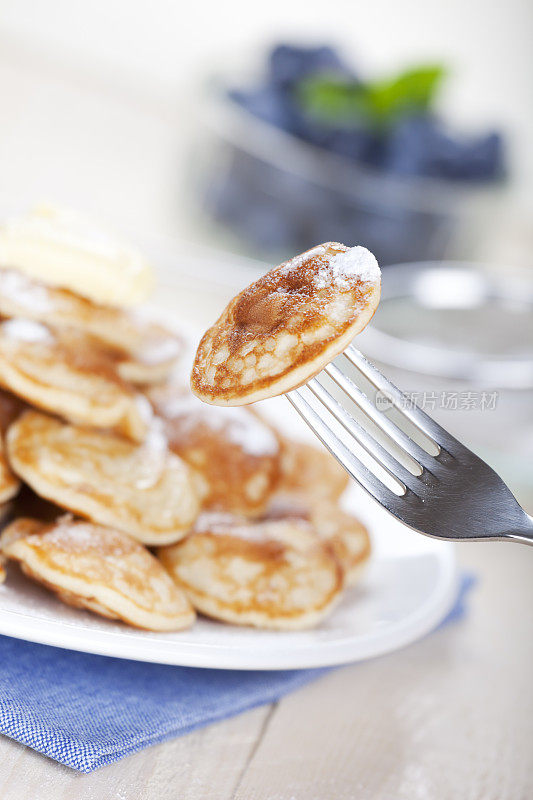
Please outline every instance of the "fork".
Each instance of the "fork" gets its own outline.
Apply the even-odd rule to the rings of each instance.
[[[355,480],[391,514],[416,531],[435,538],[458,541],[509,540],[533,545],[533,519],[525,513],[509,489],[493,469],[440,426],[415,404],[406,403],[406,396],[357,350],[351,345],[339,357],[343,368],[332,362],[304,386],[287,393],[288,400],[325,446]],[[346,366],[350,371],[354,368],[377,390],[380,403],[394,407],[418,434],[415,438],[405,432],[366,395],[348,376]],[[393,452],[377,440],[324,385],[325,374],[351,404],[379,429],[379,438],[387,443]],[[366,464],[353,450],[359,448],[370,457],[371,467]],[[433,454],[417,443],[419,438],[427,440]]]

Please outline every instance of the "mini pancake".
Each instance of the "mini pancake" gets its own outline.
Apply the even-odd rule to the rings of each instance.
[[[308,496],[279,494],[274,497],[262,520],[284,520],[297,519],[307,521],[312,527],[321,540],[328,543],[343,569],[347,586],[354,586],[359,580],[371,555],[371,543],[368,530],[356,517],[340,508],[337,504],[323,500],[314,501]]]
[[[165,432],[171,449],[202,474],[208,486],[207,494],[204,500],[203,508],[223,510],[247,516],[254,516],[262,512],[278,483],[280,468],[280,445],[278,439],[271,429],[256,415],[244,408],[221,408],[205,405],[188,391],[172,385],[151,388],[148,395],[157,414],[164,420]]]
[[[43,584],[69,605],[88,609],[105,617],[122,620],[132,626],[157,631],[179,630],[188,627],[194,622],[195,613],[183,592],[179,589],[155,557],[143,546],[122,532],[81,520],[74,520],[69,514],[50,524],[27,518],[17,519],[2,532],[0,544],[5,555],[19,562],[22,569],[28,576]]]
[[[144,438],[151,411],[145,398],[136,392],[118,376],[113,363],[80,332],[72,330],[55,331],[39,323],[20,318],[0,321],[0,384],[29,403],[75,422],[101,428],[113,428],[137,440]]]
[[[319,623],[333,607],[343,590],[343,572],[330,548],[319,541],[309,524],[302,520],[279,520],[260,522],[249,522],[231,515],[203,513],[198,519],[191,534],[182,542],[174,546],[158,549],[157,554],[166,568],[184,590],[194,607],[205,615],[235,624],[282,630],[309,628]]]
[[[306,382],[346,348],[353,338],[368,324],[378,305],[380,293],[380,272],[375,257],[363,247],[348,248],[344,245],[330,242],[316,247],[276,267],[245,289],[231,301],[215,324],[204,334],[197,351],[191,376],[191,386],[194,393],[205,402],[220,405],[242,405],[287,392]]]
[[[98,304],[68,290],[46,285],[16,270],[0,268],[0,314],[6,317],[20,317],[43,323],[52,327],[77,329],[91,336],[102,346],[108,350],[108,356],[115,361],[118,373],[124,380],[138,384],[160,382],[166,379],[175,366],[183,348],[183,342],[177,335],[158,324],[143,317],[140,313]]]
[[[279,485],[280,493],[299,494],[311,496],[317,501],[324,500],[338,500],[349,484],[349,477],[346,471],[325,448],[320,448],[295,440],[283,438],[282,443],[281,475]]]
[[[38,412],[28,411],[12,424],[7,433],[8,456],[13,469],[38,494],[62,507],[102,524],[122,530],[144,543],[153,545],[175,542],[184,536],[196,518],[201,502],[199,481],[191,469],[176,455],[168,452],[164,437],[155,429],[144,444],[138,445],[117,435],[68,424]]]

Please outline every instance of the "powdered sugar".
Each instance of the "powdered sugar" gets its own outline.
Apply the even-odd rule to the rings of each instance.
[[[242,522],[242,518],[229,512],[217,511],[201,511],[196,520],[193,527],[193,532],[197,532],[208,531],[221,534],[226,533],[240,522]]]
[[[58,518],[53,527],[46,531],[43,538],[39,532],[36,536],[36,543],[41,542],[45,549],[49,546],[65,553],[93,555],[98,558],[105,558],[108,564],[118,557],[118,564],[121,569],[126,568],[123,558],[131,554],[132,550],[140,549],[140,545],[136,544],[128,535],[112,528],[102,526],[89,522],[75,520],[71,514],[67,514]],[[89,570],[88,563],[84,562],[84,569]],[[86,578],[91,578],[88,573]]]
[[[167,457],[168,453],[167,440],[163,428],[163,421],[157,418],[153,418],[150,423],[147,436],[143,443],[141,444],[135,460],[138,467],[132,479],[136,488],[140,490],[145,490],[153,486],[159,481],[167,463]]]
[[[32,281],[25,275],[14,270],[0,270],[0,292],[10,300],[34,312],[47,312],[53,309],[47,288]]]
[[[367,248],[356,246],[338,253],[325,264],[318,269],[314,283],[319,290],[333,285],[337,289],[343,290],[352,288],[355,282],[379,284],[381,273],[375,256]]]
[[[76,522],[71,514],[67,514],[58,518],[55,523],[55,526],[46,532],[46,541],[51,544],[68,549],[71,547],[75,547],[81,550],[89,550],[93,548],[95,543],[95,532],[99,530],[92,523]]]
[[[277,275],[284,276],[297,270],[314,259],[318,260],[318,267],[309,267],[309,280],[315,289],[335,288],[342,291],[352,289],[355,283],[379,283],[381,273],[375,256],[368,250],[360,245],[348,249],[337,241],[319,245],[293,258],[275,271]],[[281,286],[276,288],[277,293],[282,293],[287,290]],[[335,255],[328,255],[332,250],[336,251]]]
[[[326,253],[327,245],[321,244],[301,254],[294,257],[276,269],[275,270],[276,276],[286,276],[300,268],[304,264],[310,260],[318,256],[322,256]],[[279,293],[283,293],[287,290],[283,286],[279,286],[274,290]]]
[[[12,339],[27,342],[49,342],[53,341],[53,337],[48,328],[41,324],[24,318],[14,318],[3,322],[1,328],[3,333]]]
[[[279,448],[278,441],[270,429],[246,409],[234,407],[223,407],[207,405],[190,394],[178,394],[164,402],[163,413],[169,418],[183,417],[183,426],[192,428],[197,425],[199,420],[215,432],[224,434],[231,443],[239,447],[249,455],[258,457],[262,456],[277,455]]]
[[[309,260],[318,256],[325,255],[328,245],[324,244],[321,244],[301,254],[296,256],[289,261],[286,268],[296,269]],[[336,242],[331,244],[337,244]]]

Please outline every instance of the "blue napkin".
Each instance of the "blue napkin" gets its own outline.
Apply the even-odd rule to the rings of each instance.
[[[75,652],[0,636],[0,732],[68,766],[83,772],[90,772],[148,746],[183,734],[210,723],[274,701],[324,674],[328,669],[280,671],[234,671],[179,667],[138,662]],[[464,576],[455,608],[442,624],[464,615],[464,598],[473,581],[470,576]]]

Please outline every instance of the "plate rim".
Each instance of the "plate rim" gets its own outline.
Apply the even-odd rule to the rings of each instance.
[[[425,603],[386,631],[367,634],[363,647],[358,637],[320,645],[310,642],[285,652],[279,647],[265,659],[265,653],[252,650],[244,656],[242,647],[235,651],[223,644],[198,643],[175,640],[158,642],[155,637],[144,638],[147,652],[140,654],[144,632],[140,630],[129,631],[117,645],[117,632],[94,629],[63,620],[44,619],[22,611],[0,609],[0,634],[31,642],[73,651],[109,657],[186,667],[259,671],[333,667],[384,655],[411,644],[436,629],[452,608],[457,598],[459,585],[454,543],[440,541],[432,553],[438,560],[441,572],[439,581]],[[26,623],[21,631],[21,617]]]

